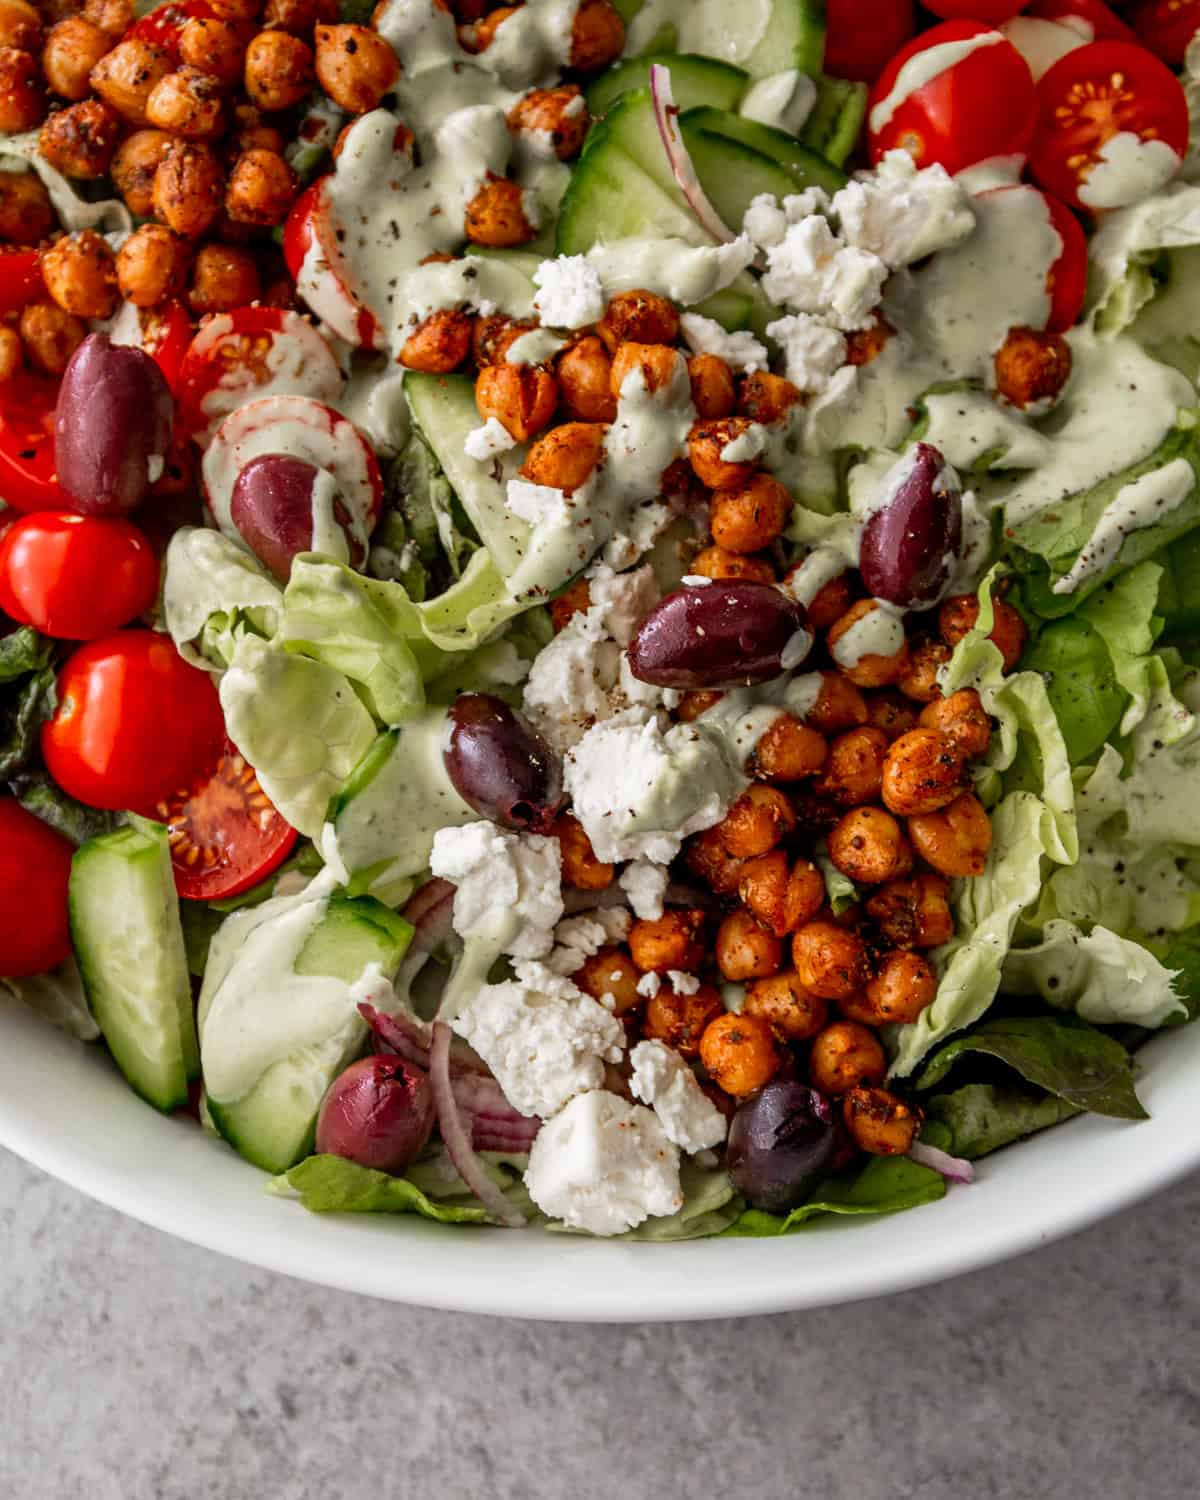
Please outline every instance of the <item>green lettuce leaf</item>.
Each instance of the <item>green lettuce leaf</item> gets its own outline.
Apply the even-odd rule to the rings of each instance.
[[[863,1168],[850,1175],[830,1179],[816,1187],[811,1199],[784,1216],[748,1208],[734,1224],[724,1231],[725,1235],[741,1237],[769,1237],[788,1233],[825,1214],[848,1215],[872,1215],[899,1212],[935,1201],[945,1196],[946,1184],[940,1174],[904,1157],[871,1157]]]
[[[272,1182],[270,1190],[281,1196],[297,1196],[304,1207],[315,1213],[415,1213],[440,1223],[459,1224],[487,1224],[491,1222],[487,1210],[475,1202],[451,1199],[435,1200],[410,1180],[367,1168],[335,1155],[316,1155],[306,1159]]]
[[[51,664],[54,652],[54,642],[29,627],[21,627],[0,638],[0,684],[6,684],[32,673],[38,672]]]
[[[1165,955],[1164,966],[1174,973],[1173,987],[1184,1008],[1184,1013],[1169,1017],[1167,1024],[1181,1024],[1195,1020],[1200,1014],[1200,948],[1193,942],[1174,944]]]
[[[1097,923],[1087,934],[1070,921],[1055,919],[1045,923],[1043,941],[1035,946],[1010,950],[1004,965],[1004,986],[1008,993],[1040,996],[1046,1003],[1100,1024],[1130,1024],[1156,1029],[1172,1016],[1186,1014],[1186,1008],[1173,989],[1173,974],[1146,947]]]
[[[1076,1106],[1059,1097],[1025,1088],[1012,1088],[983,1083],[971,1083],[946,1093],[934,1095],[923,1101],[927,1119],[921,1139],[929,1144],[969,1160],[977,1159],[1036,1132],[1054,1125],[1080,1112]]]
[[[840,914],[859,900],[859,892],[857,886],[835,866],[829,854],[827,844],[823,841],[813,850],[813,859],[823,876],[828,903],[835,914]]]
[[[186,526],[173,534],[166,552],[162,598],[164,623],[181,654],[194,665],[210,670],[224,668],[232,658],[239,638],[246,632],[269,638],[276,629],[284,593],[251,553],[214,529]]]
[[[56,676],[53,668],[46,667],[13,681],[0,695],[0,779],[9,779],[28,765],[36,753],[41,725],[54,713],[57,701]]]
[[[80,1040],[90,1042],[98,1039],[102,1033],[93,1016],[74,958],[68,958],[65,962],[49,972],[20,979],[0,979],[0,996],[7,995],[34,1010],[52,1023]]]
[[[76,801],[63,792],[43,770],[28,770],[13,778],[11,785],[14,795],[25,808],[76,845],[81,845],[90,839],[114,831],[123,815],[86,806]]]
[[[1110,654],[1101,636],[1085,618],[1070,615],[1045,627],[1024,655],[1023,666],[1041,676],[1072,764],[1086,763],[1116,730],[1129,700],[1116,679]]]
[[[1110,336],[1128,327],[1156,296],[1160,286],[1152,272],[1162,251],[1200,245],[1200,188],[1179,181],[1131,206],[1104,215],[1090,241],[1088,303],[1091,318],[1100,332]]]

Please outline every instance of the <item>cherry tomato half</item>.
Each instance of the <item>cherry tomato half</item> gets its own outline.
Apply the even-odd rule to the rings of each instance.
[[[185,899],[216,900],[236,896],[258,883],[281,864],[296,842],[298,834],[284,819],[264,793],[253,770],[232,744],[227,743],[218,765],[209,778],[193,790],[168,799],[157,807],[156,816],[167,825],[178,894]]]
[[[139,528],[126,520],[84,517],[68,512],[38,512],[21,517],[0,539],[0,607],[9,617],[55,638],[86,640],[110,634],[152,607],[158,588],[159,566],[148,541]]]
[[[0,253],[0,314],[19,312],[29,303],[45,295],[39,252],[35,250],[2,249]]]
[[[1139,46],[1116,42],[1097,42],[1070,52],[1047,71],[1038,86],[1038,122],[1029,163],[1038,183],[1071,205],[1093,210],[1119,207],[1138,200],[1163,185],[1177,171],[1187,146],[1189,127],[1187,99],[1176,76],[1150,52]]]
[[[1010,19],[1024,9],[1027,0],[924,0],[925,7],[936,16],[945,19],[968,19],[993,25],[997,25]]]
[[[24,512],[66,508],[68,498],[57,482],[54,443],[54,425],[58,386],[57,380],[23,371],[0,385],[0,498],[12,508]]]
[[[1088,269],[1088,251],[1086,235],[1073,213],[1060,201],[1048,194],[1043,194],[1047,204],[1051,223],[1063,241],[1063,250],[1049,273],[1048,284],[1052,302],[1048,329],[1061,333],[1073,326],[1078,319],[1085,301]]]
[[[192,322],[185,307],[177,300],[169,300],[149,309],[139,310],[143,348],[158,364],[173,394],[177,394],[182,363],[192,335]]]
[[[1200,0],[1147,0],[1135,8],[1132,18],[1134,30],[1139,41],[1167,63],[1178,65],[1183,62],[1188,46],[1200,28]]]
[[[203,0],[181,0],[181,2],[159,5],[133,24],[125,34],[125,39],[135,39],[160,48],[167,53],[177,67],[180,63],[180,38],[184,26],[190,18],[212,18],[216,12]]]
[[[73,849],[68,841],[22,807],[13,797],[0,795],[0,977],[15,978],[36,974],[64,962],[71,950],[68,923],[68,881]]]
[[[1003,35],[973,21],[948,21],[918,36],[891,60],[872,91],[868,116],[868,141],[873,162],[896,147],[907,151],[921,167],[939,162],[952,174],[989,158],[1022,154],[1027,150],[1036,116],[1036,97],[1030,67]]]
[[[1077,27],[1083,41],[1135,41],[1135,36],[1130,27],[1102,0],[1036,0],[1033,4],[1027,6],[1024,13],[1032,18],[1054,21],[1061,24],[1082,23]]]
[[[169,637],[149,630],[135,629],[118,632],[83,646],[70,657],[58,677],[58,709],[42,730],[42,752],[48,771],[63,790],[86,805],[147,812],[181,788],[190,787],[209,774],[220,758],[225,738],[222,711],[212,678],[183,660]]]
[[[294,203],[283,230],[282,249],[289,272],[299,287],[306,257],[313,244],[318,243],[321,253],[317,268],[306,276],[301,294],[313,313],[327,323],[339,337],[356,346],[370,349],[382,347],[382,330],[374,315],[359,302],[348,280],[348,270],[340,246],[339,230],[325,190],[326,178],[322,177],[313,182]]]
[[[825,71],[833,76],[872,84],[893,55],[912,38],[916,28],[914,0],[827,0],[827,22]]]

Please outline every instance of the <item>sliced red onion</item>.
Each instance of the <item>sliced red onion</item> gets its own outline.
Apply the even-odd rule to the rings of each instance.
[[[416,952],[427,954],[435,949],[450,936],[452,929],[452,916],[455,887],[450,881],[434,878],[422,885],[410,898],[400,914],[414,926],[414,936],[409,951],[409,958]]]
[[[404,1059],[428,1071],[429,1064],[429,1049],[432,1037],[431,1025],[408,1012],[393,1014],[380,1011],[368,1003],[360,1003],[358,1009],[377,1038]]]
[[[975,1176],[973,1164],[965,1159],[953,1156],[937,1148],[918,1141],[913,1144],[908,1153],[910,1159],[939,1173],[950,1182],[962,1184],[972,1184]]]
[[[679,111],[674,102],[669,68],[661,64],[653,64],[650,70],[650,87],[652,104],[658,129],[671,170],[680,189],[702,227],[717,243],[732,243],[737,237],[725,224],[703,189],[678,128]]]
[[[506,1227],[523,1227],[526,1222],[524,1217],[506,1198],[489,1176],[474,1150],[455,1098],[450,1075],[450,1028],[443,1022],[433,1022],[429,1074],[437,1110],[438,1126],[449,1156],[463,1180],[492,1216]]]

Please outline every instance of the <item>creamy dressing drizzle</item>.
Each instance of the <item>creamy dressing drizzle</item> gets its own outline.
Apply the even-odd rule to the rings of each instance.
[[[737,65],[749,58],[763,40],[771,20],[774,0],[696,0],[681,6],[677,0],[647,0],[628,26],[625,50],[625,56],[638,56],[655,46],[661,46],[664,33],[673,33],[675,38],[666,49],[689,53],[698,53]]]
[[[741,101],[737,111],[745,118],[796,135],[800,133],[816,105],[818,94],[817,85],[813,79],[795,69],[789,69],[752,82]]]
[[[889,93],[872,108],[870,116],[870,127],[875,133],[885,128],[899,110],[914,94],[982,48],[993,46],[1006,40],[1000,32],[989,31],[958,41],[945,42],[917,53],[902,66]]]
[[[350,551],[345,531],[335,517],[334,502],[340,497],[336,479],[328,470],[320,469],[314,480],[311,498],[311,524],[312,528],[311,551],[347,565],[350,561]]]
[[[1143,475],[1123,487],[1101,514],[1091,537],[1082,549],[1069,572],[1052,587],[1056,594],[1072,593],[1083,580],[1103,571],[1116,559],[1126,538],[1129,534],[1159,521],[1184,502],[1195,488],[1195,473],[1190,463],[1184,458],[1178,458],[1160,468]]]
[[[902,649],[905,639],[902,613],[876,600],[877,607],[856,620],[834,644],[831,654],[839,666],[852,671],[868,656],[893,657]]]

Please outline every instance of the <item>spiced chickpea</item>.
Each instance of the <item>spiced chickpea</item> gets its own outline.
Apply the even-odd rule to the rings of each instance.
[[[560,161],[568,161],[578,155],[589,127],[590,118],[582,92],[577,84],[567,84],[556,87],[533,89],[521,97],[510,109],[507,116],[509,127],[516,133],[549,138],[555,155]]]
[[[600,463],[607,427],[599,423],[569,422],[557,426],[542,434],[531,447],[520,472],[522,477],[534,483],[560,489],[567,495],[584,485]]]
[[[36,52],[42,41],[42,21],[36,9],[26,0],[0,0],[0,48],[12,47],[29,52]]]
[[[406,339],[399,356],[399,362],[407,368],[437,374],[450,373],[463,363],[471,347],[472,317],[462,310],[446,308],[431,313]]]
[[[873,322],[868,328],[853,331],[847,335],[847,349],[846,364],[857,367],[869,365],[883,352],[895,331],[881,315],[876,314]]]
[[[972,793],[964,793],[937,811],[910,817],[907,823],[908,833],[917,854],[936,871],[950,877],[974,877],[983,873],[992,841],[991,823],[983,806]]]
[[[48,192],[38,176],[30,171],[0,172],[0,241],[15,245],[35,245],[49,234],[56,222]]]
[[[245,30],[238,24],[211,16],[190,18],[184,25],[179,36],[179,54],[182,65],[200,71],[214,79],[220,87],[227,90],[236,87],[243,79],[247,41]]]
[[[24,363],[24,351],[20,334],[16,328],[8,324],[0,324],[0,382],[8,381],[20,372]]]
[[[691,690],[683,693],[676,710],[676,715],[679,721],[687,723],[693,722],[723,699],[724,694],[716,690]]]
[[[596,333],[611,353],[622,343],[673,344],[679,336],[679,315],[674,305],[666,298],[646,290],[636,289],[617,294],[609,301],[602,319],[596,326]]]
[[[197,237],[209,229],[220,213],[223,194],[223,176],[220,162],[211,147],[205,143],[172,141],[155,171],[152,193],[153,206],[156,216],[178,233],[189,238]]]
[[[134,22],[134,11],[132,0],[86,0],[82,10],[83,17],[109,36],[119,40]]]
[[[782,850],[775,850],[745,862],[739,873],[737,889],[739,897],[767,931],[781,939],[816,915],[826,899],[824,881],[819,870],[809,860],[801,858],[790,871],[787,856]]]
[[[113,159],[110,174],[114,185],[132,214],[139,218],[148,218],[154,213],[153,192],[155,173],[172,144],[171,139],[165,132],[149,129],[133,132],[119,147]]]
[[[84,180],[96,180],[108,173],[122,133],[122,123],[114,111],[100,99],[88,99],[51,114],[44,123],[39,135],[39,147],[42,157],[66,177]]]
[[[813,1038],[809,1056],[809,1078],[813,1087],[823,1094],[838,1097],[861,1085],[876,1085],[882,1083],[886,1075],[887,1064],[882,1046],[873,1032],[858,1022],[841,1020],[828,1025]]]
[[[595,71],[608,65],[621,55],[625,42],[625,27],[621,16],[609,0],[582,0],[572,21],[569,61],[571,67],[584,72]]]
[[[897,949],[888,953],[880,960],[877,973],[865,986],[864,997],[872,1011],[875,1024],[914,1022],[935,997],[937,990],[937,977],[929,961],[913,951]]]
[[[872,806],[854,807],[842,817],[829,834],[829,855],[836,869],[858,884],[878,884],[908,872],[913,864],[911,847],[897,819],[883,809]]]
[[[886,1156],[907,1154],[915,1140],[923,1119],[921,1111],[884,1088],[853,1088],[843,1099],[843,1119],[848,1132],[856,1145],[869,1154]]]
[[[825,670],[820,673],[821,683],[816,699],[803,715],[805,724],[827,735],[865,725],[868,720],[868,708],[863,693],[838,671]]]
[[[881,792],[886,807],[894,813],[903,816],[933,812],[953,801],[963,789],[965,771],[964,756],[954,739],[938,730],[919,727],[898,738],[888,748],[884,762]]]
[[[757,778],[771,782],[792,783],[818,774],[824,766],[828,753],[828,745],[821,733],[787,713],[780,715],[757,741],[750,763],[751,773]]]
[[[716,543],[728,550],[740,553],[753,553],[767,547],[781,535],[792,512],[793,500],[787,489],[770,474],[759,472],[737,489],[723,489],[713,496],[710,508],[710,528]]]
[[[757,979],[748,986],[741,1014],[756,1017],[767,1022],[782,1041],[792,1043],[808,1040],[824,1027],[828,1018],[828,1003],[805,989],[794,970],[788,970],[777,974]]]
[[[712,985],[703,984],[691,995],[678,994],[666,984],[646,1003],[641,1032],[646,1039],[662,1041],[687,1058],[695,1058],[699,1053],[701,1038],[712,1021],[724,1013],[724,1005],[718,992]]]
[[[190,307],[198,315],[231,311],[257,300],[261,290],[261,281],[254,256],[248,251],[239,247],[218,243],[207,243],[197,252],[192,266],[188,299]]]
[[[828,759],[821,774],[813,781],[813,790],[819,797],[826,798],[843,807],[858,806],[876,800],[880,793],[884,764],[888,746],[887,736],[876,728],[865,726],[850,730],[831,740]]]
[[[884,732],[891,742],[918,725],[918,713],[913,701],[898,691],[891,689],[881,689],[867,695],[868,723]]]
[[[639,919],[634,922],[629,932],[628,945],[634,962],[642,972],[693,971],[704,961],[706,950],[703,938],[705,912],[698,908],[672,908],[656,919]]]
[[[226,121],[221,81],[214,76],[189,65],[165,75],[155,86],[146,103],[145,117],[148,124],[187,139],[215,139],[223,133]]]
[[[932,703],[943,695],[938,679],[938,671],[950,660],[951,650],[941,641],[926,641],[910,649],[908,668],[904,676],[900,678],[897,685],[901,693],[913,701],[925,704]]]
[[[614,399],[618,398],[627,379],[636,371],[640,373],[647,393],[652,393],[670,386],[684,364],[682,355],[668,345],[627,342],[618,346],[613,357],[610,374],[611,390]]]
[[[719,419],[733,413],[736,403],[736,395],[731,367],[724,360],[713,354],[701,353],[692,356],[687,363],[693,403],[701,420]]]
[[[811,629],[819,633],[825,633],[847,612],[856,599],[856,591],[850,573],[844,573],[822,585],[807,606],[808,623]],[[798,564],[785,577],[786,583],[802,564]]]
[[[1004,673],[1012,672],[1019,663],[1029,633],[1018,611],[1001,598],[993,597],[994,622],[988,638],[1001,651]],[[944,642],[953,649],[976,625],[979,617],[979,604],[975,595],[962,595],[946,600],[939,609],[938,622],[939,631]]]
[[[266,122],[262,113],[255,105],[244,103],[234,103],[232,113],[232,138],[237,150],[244,153],[259,149],[267,150],[282,155],[287,143],[282,131]]]
[[[756,371],[745,376],[741,382],[738,394],[737,409],[740,414],[754,421],[767,425],[782,420],[793,407],[802,400],[802,394],[798,387],[784,378],[765,371]]]
[[[90,229],[62,237],[41,253],[41,266],[43,279],[51,299],[67,312],[84,319],[107,318],[115,312],[119,299],[114,252],[102,236]]]
[[[688,572],[693,575],[715,579],[726,579],[735,578],[764,583],[774,583],[776,578],[775,569],[766,558],[732,552],[720,546],[711,545],[698,552],[689,565]]]
[[[172,71],[171,59],[165,50],[134,38],[122,41],[104,55],[92,69],[90,75],[91,86],[129,125],[142,126],[147,123],[146,108],[151,94],[158,83]]]
[[[499,248],[519,246],[537,237],[537,225],[528,217],[526,191],[512,179],[491,175],[467,204],[464,222],[464,233],[472,243]]]
[[[641,1003],[642,998],[637,989],[640,973],[628,955],[617,947],[605,947],[587,959],[581,968],[571,976],[574,983],[586,994],[598,1000],[606,996],[612,997],[614,1012],[619,1015],[631,1010]]]
[[[536,366],[500,364],[485,367],[477,378],[475,388],[476,405],[483,419],[496,418],[517,442],[526,443],[550,423],[557,405],[557,382],[549,371]]]
[[[87,335],[86,323],[50,301],[39,301],[26,306],[21,312],[18,326],[27,357],[34,367],[48,375],[62,375],[71,357]]]
[[[1010,330],[1003,344],[993,358],[996,392],[1012,405],[1021,408],[1053,402],[1069,381],[1073,365],[1072,349],[1061,333],[1019,326]]]
[[[778,1072],[784,1058],[769,1021],[756,1015],[727,1013],[714,1019],[705,1030],[700,1042],[700,1058],[705,1068],[721,1089],[736,1098],[744,1098],[759,1091]]]
[[[83,16],[70,16],[54,25],[47,34],[41,55],[42,67],[48,85],[55,94],[71,101],[83,101],[91,91],[90,75],[92,70],[113,47],[113,38]]]
[[[827,918],[817,918],[800,927],[792,939],[793,962],[802,984],[813,993],[830,1000],[837,1000],[859,991],[871,974],[865,945],[858,933]]]
[[[315,27],[315,73],[320,85],[339,107],[352,114],[362,114],[374,110],[400,77],[400,65],[394,50],[383,36],[367,27],[354,24],[322,24]]]
[[[727,895],[736,889],[746,862],[745,858],[731,854],[721,839],[718,827],[696,835],[688,841],[685,859],[689,869],[716,894]]]
[[[488,365],[505,363],[508,351],[517,340],[536,326],[533,322],[514,320],[500,313],[476,317],[472,336],[472,356],[476,364],[481,368]]]
[[[584,613],[591,607],[590,588],[586,578],[577,578],[565,591],[552,601],[549,606],[552,626],[556,634],[561,632],[577,614]]]
[[[724,979],[735,982],[777,973],[783,964],[784,948],[781,940],[765,930],[750,910],[739,908],[727,916],[719,926],[715,943],[716,961]]]
[[[272,150],[257,148],[243,152],[237,159],[230,173],[225,192],[225,210],[230,219],[240,223],[269,227],[282,223],[286,218],[298,191],[298,183],[294,172],[282,155]]]
[[[563,410],[570,417],[585,422],[609,422],[616,417],[616,401],[612,391],[610,357],[599,337],[588,335],[566,349],[558,358],[556,368]]]
[[[793,808],[797,818],[797,829],[801,837],[810,840],[824,838],[841,817],[842,809],[830,799],[820,796],[808,786],[792,791],[791,797]]]
[[[166,298],[180,295],[185,285],[191,254],[190,244],[165,226],[148,222],[140,226],[123,244],[117,253],[116,264],[118,283],[122,296],[137,307],[150,307]]]
[[[615,870],[613,865],[599,860],[596,856],[590,840],[582,825],[572,815],[563,813],[554,821],[553,834],[560,842],[563,882],[576,889],[599,890],[607,888],[613,881]]]
[[[843,674],[858,687],[871,689],[894,685],[907,674],[909,663],[909,649],[899,622],[895,620],[895,629],[876,630],[882,605],[875,599],[862,599],[853,604],[827,632],[827,642],[830,652]],[[862,649],[864,645],[873,645],[877,643],[888,648],[883,650]]]
[[[734,416],[711,421],[699,421],[693,425],[688,438],[688,457],[697,478],[710,489],[736,489],[749,483],[755,472],[754,461],[722,458],[723,450],[746,436],[753,424],[745,417]]]
[[[922,710],[919,721],[922,726],[938,730],[952,738],[966,757],[975,758],[985,754],[991,741],[992,723],[975,689],[959,689],[946,698],[931,702]]]
[[[330,24],[337,20],[339,9],[337,0],[267,0],[263,16],[264,23],[269,27],[279,28],[299,36],[311,35],[318,24]]]
[[[313,49],[301,39],[281,30],[264,30],[253,37],[246,51],[243,73],[244,86],[252,102],[260,108],[269,112],[291,108],[304,100],[311,90],[314,78]]]
[[[752,785],[735,800],[721,822],[716,825],[720,839],[729,853],[739,858],[748,858],[767,853],[795,829],[795,816],[787,796],[777,788],[765,785]]]
[[[47,103],[37,60],[32,54],[16,48],[0,47],[0,133],[17,133],[29,130],[40,123],[46,113]]]
[[[949,941],[955,932],[949,901],[949,886],[941,875],[922,873],[907,879],[889,881],[866,901],[866,911],[886,940],[894,946],[924,950],[938,947]]]
[[[256,20],[262,8],[262,0],[208,0],[209,9],[221,19],[244,24]]]

